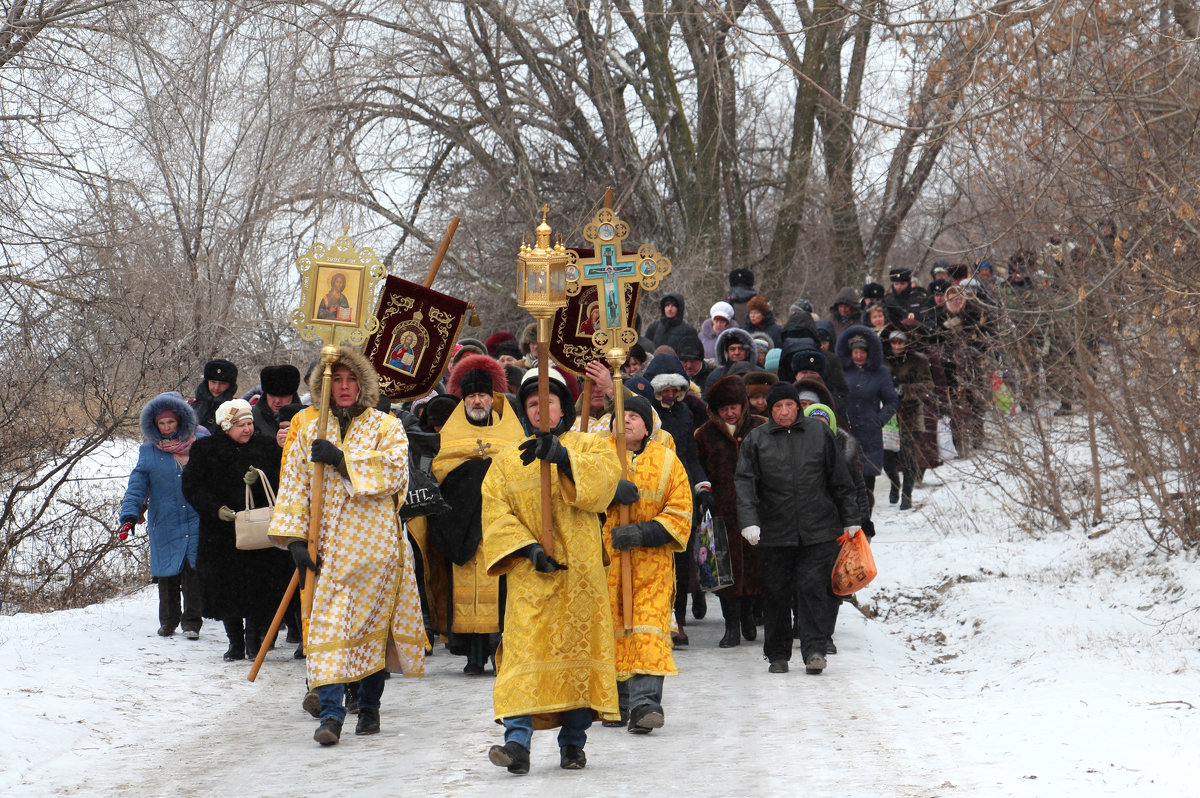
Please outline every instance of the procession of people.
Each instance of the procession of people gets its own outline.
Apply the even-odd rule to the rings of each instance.
[[[425,366],[408,330],[394,339],[410,349],[403,373],[436,367],[431,391],[398,403],[383,395],[378,367],[356,346],[326,347],[307,369],[308,396],[301,396],[301,371],[290,363],[265,366],[255,389],[237,396],[238,367],[221,357],[205,363],[194,400],[166,392],[147,403],[141,417],[142,447],[118,516],[122,541],[141,522],[148,524],[152,574],[159,587],[159,635],[199,638],[203,617],[223,622],[229,662],[248,659],[274,646],[277,607],[307,671],[303,706],[319,722],[312,738],[322,746],[339,744],[347,714],[357,713],[355,735],[374,735],[381,730],[381,699],[389,673],[422,676],[425,657],[441,648],[463,661],[463,676],[494,678],[494,718],[504,739],[488,749],[488,761],[514,774],[528,773],[535,730],[556,729],[562,769],[584,769],[589,728],[596,721],[643,736],[665,726],[672,701],[664,679],[679,672],[674,650],[689,645],[685,617],[703,618],[709,609],[698,577],[695,532],[719,523],[726,531],[728,580],[714,589],[724,621],[723,650],[761,639],[769,674],[786,674],[796,644],[806,675],[830,668],[839,604],[829,578],[841,544],[859,534],[875,540],[874,497],[877,476],[887,476],[889,502],[911,511],[916,489],[946,453],[944,422],[961,452],[982,445],[991,382],[1003,368],[989,358],[988,340],[1003,318],[1003,285],[982,286],[985,275],[937,273],[928,290],[914,283],[909,268],[890,269],[891,291],[876,283],[838,290],[824,316],[802,297],[780,322],[748,269],[736,269],[705,319],[688,319],[682,294],[663,293],[657,318],[620,363],[594,359],[572,375],[535,332],[498,330],[484,341],[459,337],[444,360]],[[242,545],[247,508],[267,504],[278,491],[262,546]],[[344,274],[324,286],[316,319],[336,321],[345,317]],[[581,334],[604,335],[593,306],[582,313]]]

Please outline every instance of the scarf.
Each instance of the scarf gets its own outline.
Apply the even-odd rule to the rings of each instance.
[[[176,438],[162,439],[156,445],[160,450],[174,455],[177,463],[181,468],[187,465],[189,458],[189,452],[192,445],[195,441],[195,434],[185,439]]]

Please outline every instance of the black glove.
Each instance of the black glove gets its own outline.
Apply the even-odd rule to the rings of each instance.
[[[626,505],[630,505],[634,504],[639,500],[640,492],[636,484],[629,480],[621,479],[618,483],[613,499],[612,503]]]
[[[643,545],[643,534],[639,523],[632,523],[614,527],[611,534],[613,548],[620,551],[624,551],[639,547]]]
[[[259,479],[258,471],[255,467],[250,467],[242,479],[246,485],[253,485],[257,483]]]
[[[861,527],[864,533],[867,537],[869,539],[873,538],[875,534],[874,522],[868,519],[862,522]]]
[[[302,590],[305,586],[306,572],[311,569],[315,574],[319,574],[321,565],[320,558],[314,563],[308,552],[308,542],[296,540],[288,544],[288,549],[292,556],[298,570],[299,580],[299,586]]]
[[[542,573],[550,573],[560,570],[567,570],[567,566],[560,564],[553,558],[548,556],[543,547],[539,544],[532,544],[522,550],[530,560],[535,570]]]
[[[694,496],[694,504],[699,515],[702,517],[705,511],[715,516],[716,512],[716,506],[715,499],[710,489],[705,487],[701,487],[696,489]]]
[[[324,463],[336,467],[344,461],[344,454],[333,442],[323,439],[317,439],[313,441],[311,451],[311,462]]]
[[[538,459],[559,465],[568,462],[567,450],[553,433],[545,432],[537,432],[535,436],[524,442],[518,447],[521,452],[521,460],[524,465],[530,465],[534,459]]]

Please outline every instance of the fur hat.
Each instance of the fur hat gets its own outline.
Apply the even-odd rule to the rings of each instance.
[[[520,360],[524,354],[521,350],[520,345],[513,339],[502,341],[496,345],[494,355],[497,359],[506,355],[514,358]]]
[[[536,322],[532,322],[525,327],[520,337],[519,342],[520,348],[523,353],[528,353],[530,350],[530,345],[537,342],[537,326]]]
[[[710,409],[714,412],[718,411],[723,407],[734,405],[745,406],[748,399],[748,386],[742,378],[737,376],[726,376],[719,379],[710,387],[705,396],[705,401]]]
[[[749,269],[743,268],[737,268],[730,271],[728,278],[730,288],[740,286],[750,288],[754,287],[754,275]]]
[[[791,383],[783,382],[778,382],[771,386],[767,393],[767,412],[770,413],[775,403],[779,401],[787,399],[796,402],[797,406],[799,405],[799,399],[797,390]]]
[[[243,399],[234,399],[222,403],[215,412],[215,421],[220,428],[227,432],[236,424],[245,419],[252,420],[252,406]]]
[[[817,349],[804,349],[795,353],[792,358],[791,365],[793,374],[801,372],[815,372],[823,378],[827,364],[827,359],[824,353]]]
[[[719,316],[728,320],[733,320],[735,313],[733,306],[729,303],[724,301],[719,301],[712,305],[709,312],[709,317],[711,318]]]
[[[449,395],[437,395],[421,406],[420,419],[421,426],[428,432],[432,432],[444,425],[460,401],[458,397]]]
[[[306,408],[302,403],[291,403],[284,406],[280,409],[278,414],[280,423],[289,422],[299,413]]]
[[[883,286],[878,283],[870,282],[863,286],[862,291],[862,296],[864,300],[882,300],[885,295],[885,290]]]
[[[499,357],[499,345],[505,342],[516,342],[515,336],[508,330],[500,330],[486,338],[484,342],[488,353],[494,357]]]
[[[911,282],[912,270],[906,267],[897,266],[890,269],[889,272],[889,280],[892,282]]]
[[[359,395],[353,406],[356,410],[373,408],[379,403],[380,395],[378,376],[371,363],[357,348],[343,344],[338,349],[338,355],[331,365],[331,370],[339,365],[350,369],[358,379],[359,387]],[[320,399],[325,369],[319,364],[312,370],[309,380],[309,387],[314,403]]]
[[[768,392],[770,387],[780,380],[774,373],[766,372],[751,372],[742,378],[745,384],[748,398],[765,397]]]
[[[525,375],[527,370],[520,366],[514,364],[504,365],[504,371],[508,388],[503,392],[515,394],[519,387],[521,382]]]
[[[204,365],[203,375],[205,380],[223,381],[235,385],[237,381],[238,371],[237,367],[231,362],[227,360],[218,358],[209,361]]]
[[[832,432],[837,433],[837,426],[836,417],[831,408],[824,404],[820,403],[813,403],[803,410],[806,417],[817,417],[823,419],[827,424]]]
[[[756,311],[760,313],[764,316],[771,312],[770,304],[768,300],[760,295],[756,295],[747,302],[746,308],[747,312]]]
[[[575,419],[574,399],[562,374],[552,365],[548,364],[548,380],[550,392],[558,396],[562,412],[562,419],[557,427],[551,430],[556,434],[571,428]],[[537,395],[538,391],[538,369],[530,369],[525,375],[518,390],[517,396],[519,412],[526,418],[526,402],[529,397]]]
[[[464,398],[471,393],[480,392],[491,394],[495,391],[505,392],[507,388],[507,377],[503,368],[498,361],[486,355],[471,354],[463,357],[454,368],[446,384],[447,393]]]
[[[300,374],[297,368],[289,364],[283,364],[264,367],[260,373],[260,382],[263,393],[267,395],[291,397],[296,394],[300,384]]]
[[[636,394],[630,397],[624,398],[623,403],[623,411],[636,413],[641,417],[648,435],[654,428],[654,412],[650,403],[645,397]],[[614,414],[610,422],[614,430],[616,419]]]

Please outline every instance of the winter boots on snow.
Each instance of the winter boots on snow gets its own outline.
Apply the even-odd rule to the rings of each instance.
[[[321,722],[313,736],[314,741],[318,742],[321,746],[329,746],[336,745],[339,741],[342,728],[342,722],[332,718],[325,718]]]
[[[509,741],[502,746],[496,745],[491,746],[488,756],[491,763],[500,767],[504,767],[511,773],[518,775],[524,775],[529,772],[530,758],[528,749],[514,741]]]

